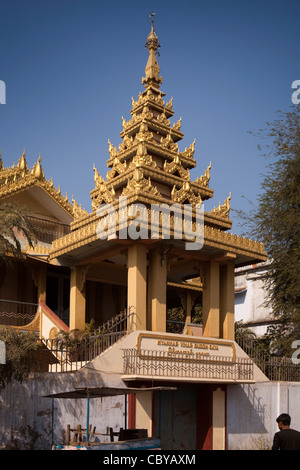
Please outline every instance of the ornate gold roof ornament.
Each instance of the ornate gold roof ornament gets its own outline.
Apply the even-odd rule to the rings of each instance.
[[[179,151],[178,146],[178,144],[174,142],[172,138],[171,133],[170,133],[165,136],[167,137],[161,137],[161,141],[160,142],[162,147],[163,147],[172,151],[178,152]]]
[[[108,204],[112,203],[114,201],[115,197],[115,192],[114,188],[108,189],[107,187],[107,183],[99,174],[94,164],[93,170],[94,168],[95,175],[94,173],[95,189],[97,189],[98,190],[96,196],[94,196],[92,202],[92,206],[93,210],[97,209],[97,208],[103,201]]]
[[[226,198],[223,205],[220,204],[220,201],[218,208],[215,208],[210,211],[211,215],[212,214],[226,218],[229,218],[230,207],[231,191],[227,200]]]
[[[172,162],[168,163],[166,159],[164,166],[164,171],[170,174],[174,174],[177,172],[180,177],[186,180],[190,180],[190,175],[189,170],[184,168],[181,163],[179,155],[176,155],[173,160]]]
[[[180,131],[181,127],[181,123],[182,119],[181,116],[177,123],[174,123],[172,129],[178,131]]]
[[[88,214],[86,210],[84,209],[82,209],[81,204],[79,205],[75,200],[73,195],[72,195],[73,213],[74,220],[76,220]]]
[[[153,117],[153,113],[150,112],[148,105],[144,105],[141,114],[135,115],[137,119],[135,119],[135,123],[137,120],[138,119],[143,119],[141,120],[147,119],[151,120]]]
[[[95,188],[99,187],[101,183],[102,178],[101,177],[99,174],[98,170],[97,169],[94,163],[93,167],[94,175]]]
[[[138,99],[136,102],[132,96],[132,112],[134,112],[135,108],[139,107],[141,104],[145,102],[147,98],[140,92],[139,91]]]
[[[189,148],[185,148],[184,152],[183,152],[180,154],[186,158],[193,158],[195,150],[195,143],[196,139],[195,138],[192,144],[191,144]]]
[[[118,151],[117,151],[116,147],[114,147],[111,143],[109,139],[108,138],[108,142],[109,148],[110,158],[114,158],[118,155]]]
[[[138,96],[138,100],[136,102],[132,97],[132,109],[131,113],[133,114],[137,108],[147,103],[155,102],[154,103],[162,107],[166,106],[162,98],[161,94],[163,93],[158,90],[156,90],[157,94],[154,94],[150,87],[143,93],[140,92]],[[171,109],[168,110],[171,111]]]
[[[200,176],[200,178],[198,177],[195,181],[196,184],[200,184],[201,186],[208,187],[209,185],[210,178],[211,162],[210,163],[210,164],[206,170],[205,169],[205,174]]]
[[[168,110],[172,110],[173,104],[173,96],[167,104],[166,103],[166,107]]]
[[[148,166],[156,169],[157,165],[152,159],[152,156],[147,153],[147,146],[145,142],[141,141],[138,145],[136,154],[133,158],[131,164],[130,162],[129,169],[131,169],[140,166]]]
[[[127,123],[124,117],[122,115],[122,124],[123,130],[125,130],[127,126]]]
[[[19,159],[18,164],[19,169],[26,172],[28,169],[27,165],[25,149],[24,150],[22,155]]]
[[[107,173],[107,180],[110,180],[114,178],[116,174],[121,174],[125,172],[127,168],[126,160],[124,163],[121,163],[117,155],[113,160],[112,168]]]
[[[159,86],[162,82],[162,77],[159,76],[160,70],[159,66],[157,61],[156,52],[160,46],[158,38],[154,30],[154,17],[155,13],[153,11],[150,16],[151,16],[151,30],[146,42],[145,47],[148,48],[149,54],[148,62],[147,62],[145,70],[145,77],[142,78],[142,82],[146,87],[152,85],[156,88],[159,88]]]
[[[184,181],[182,186],[178,191],[175,184],[173,188],[171,194],[172,199],[175,203],[179,203],[183,204],[185,203],[189,203],[194,207],[198,204],[202,204],[202,199],[200,194],[198,195],[197,195],[193,192],[191,188],[190,181]]]
[[[151,141],[153,138],[153,133],[149,131],[148,130],[148,126],[143,120],[140,126],[139,131],[135,136],[135,141]]]
[[[168,127],[170,127],[170,120],[167,119],[165,112],[161,113],[161,114],[157,116],[157,121],[162,124]]]
[[[44,178],[44,174],[43,169],[41,165],[41,157],[39,153],[39,157],[37,162],[34,166],[32,171],[34,176],[38,179],[40,179]]]
[[[126,187],[124,188],[122,192],[122,196],[128,196],[133,195],[140,191],[150,193],[153,195],[160,195],[159,190],[158,192],[157,188],[152,185],[150,177],[148,179],[144,178],[143,171],[138,167],[136,167],[132,177],[128,182]]]
[[[130,138],[126,133],[123,139],[123,141],[120,145],[119,143],[119,150],[120,152],[128,149],[133,145],[133,139],[132,135]]]

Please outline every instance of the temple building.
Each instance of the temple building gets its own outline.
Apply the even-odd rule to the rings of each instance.
[[[195,141],[182,151],[178,146],[183,138],[181,117],[174,120],[173,98],[165,99],[157,56],[159,44],[152,17],[151,31],[147,38],[148,59],[142,81],[145,90],[132,100],[130,121],[122,118],[121,143],[118,148],[108,141],[107,175],[102,177],[94,165],[94,188],[90,191],[92,211],[88,212],[73,199],[69,201],[44,175],[40,157],[32,170],[27,167],[25,151],[16,165],[6,169],[0,159],[0,203],[7,202],[26,207],[32,214],[31,220],[37,231],[37,242],[33,249],[23,244],[23,260],[15,260],[0,275],[0,323],[36,331],[43,342],[56,336],[60,331],[81,330],[92,320],[96,326],[112,324],[125,311],[126,327],[123,336],[102,351],[75,373],[77,389],[122,388],[128,395],[128,427],[147,429],[148,435],[160,437],[162,449],[225,449],[227,385],[252,383],[267,379],[235,341],[234,326],[235,269],[266,261],[263,244],[231,233],[230,206],[230,187],[224,197],[224,204],[216,203],[214,209],[205,212],[201,203],[213,197],[213,190],[210,186],[211,162],[200,162],[203,168],[196,180],[191,181],[190,170],[196,167]],[[176,321],[168,318],[168,311],[178,308],[185,313],[180,329],[175,329]],[[193,321],[195,305],[201,310],[201,326]]]

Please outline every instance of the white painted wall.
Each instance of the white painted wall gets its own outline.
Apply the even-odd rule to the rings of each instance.
[[[292,419],[291,427],[300,431],[300,383],[296,382],[264,382],[260,383],[245,385],[229,385],[227,392],[227,448],[230,450],[261,450],[264,448],[271,448],[274,434],[278,430],[276,419],[281,413],[289,413]]]
[[[267,329],[268,321],[272,320],[271,315],[271,309],[266,304],[268,297],[268,292],[266,288],[265,282],[262,277],[265,271],[265,263],[261,263],[261,264],[240,268],[235,271],[235,321],[242,321],[245,323],[253,323],[252,329],[257,336],[260,336],[266,333]]]
[[[0,449],[6,446],[13,446],[20,449],[28,448],[51,450],[52,408],[52,399],[43,397],[53,391],[73,390],[73,374],[49,373],[42,373],[28,379],[22,383],[14,382],[0,391]],[[106,427],[112,427],[119,432],[120,427],[124,427],[125,399],[124,395],[115,397],[96,398],[90,399],[90,423],[92,427],[96,426],[96,432],[106,432]],[[87,417],[87,399],[56,399],[54,401],[54,443],[61,444],[65,442],[66,432],[66,425],[70,424],[71,428],[81,424],[82,427],[86,427]],[[109,436],[101,436],[101,442],[109,442]]]

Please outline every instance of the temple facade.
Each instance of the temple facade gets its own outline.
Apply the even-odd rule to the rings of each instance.
[[[37,241],[33,248],[23,243],[23,260],[13,260],[0,274],[0,323],[36,331],[44,342],[49,338],[55,338],[59,331],[81,330],[92,321],[98,326],[111,322],[121,311],[126,312],[126,334],[75,374],[77,387],[98,389],[117,385],[128,394],[128,427],[147,429],[148,435],[160,437],[162,449],[226,449],[226,404],[228,384],[254,383],[266,379],[234,340],[234,270],[266,260],[263,244],[230,233],[230,193],[208,213],[204,211],[202,203],[214,196],[210,186],[211,162],[204,162],[203,170],[195,181],[191,181],[190,170],[196,166],[195,141],[182,151],[178,146],[184,135],[181,130],[182,118],[173,120],[173,98],[165,100],[157,57],[159,42],[152,20],[151,31],[147,38],[148,59],[142,81],[145,90],[132,100],[130,121],[122,118],[121,143],[117,149],[109,140],[106,178],[100,174],[94,165],[94,188],[90,191],[92,211],[88,212],[73,199],[69,201],[44,175],[40,157],[32,170],[27,167],[25,151],[15,166],[6,169],[0,160],[0,203],[9,202],[30,210],[32,222],[37,231]],[[175,321],[167,317],[170,309],[181,309],[184,315],[180,329],[174,329]],[[195,305],[201,313],[201,324],[194,322]]]

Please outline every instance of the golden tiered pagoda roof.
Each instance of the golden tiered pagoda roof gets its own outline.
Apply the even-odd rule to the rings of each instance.
[[[154,30],[152,21],[152,27],[146,43],[149,52],[149,56],[145,71],[145,77],[141,80],[145,87],[145,91],[139,94],[137,101],[132,98],[131,120],[127,121],[122,117],[122,130],[120,134],[122,141],[118,149],[108,140],[110,157],[107,162],[108,170],[105,181],[95,167],[95,189],[91,191],[92,205],[93,211],[103,203],[112,203],[120,196],[126,196],[132,200],[138,194],[143,197],[143,202],[154,203],[188,203],[193,206],[213,196],[213,190],[209,188],[211,163],[203,175],[195,181],[190,180],[190,170],[196,166],[195,154],[195,141],[183,151],[179,150],[178,142],[183,139],[184,135],[181,131],[181,118],[171,126],[170,118],[174,116],[172,97],[166,104],[163,99],[164,93],[159,89],[162,81],[156,55],[159,44],[158,38]],[[227,218],[223,228],[231,228],[231,223]],[[224,215],[216,210],[213,218]]]
[[[181,152],[178,143],[185,137],[181,130],[182,121],[181,117],[171,125],[170,118],[174,117],[173,98],[167,101],[163,99],[165,95],[160,89],[162,80],[156,54],[159,47],[159,40],[154,30],[153,19],[151,29],[146,42],[149,55],[142,82],[145,89],[136,99],[132,98],[131,119],[127,121],[122,117],[121,143],[117,148],[108,140],[109,157],[107,161],[108,170],[105,178],[99,174],[97,169],[94,165],[94,176],[95,188],[90,192],[92,203],[92,213],[80,216],[71,224],[71,233],[53,242],[52,258],[77,251],[82,246],[96,242],[97,210],[101,204],[111,204],[117,207],[119,196],[126,196],[128,203],[143,203],[149,208],[151,204],[189,204],[194,208],[203,201],[212,198],[213,190],[209,187],[211,167],[211,162],[207,165],[203,175],[191,182],[190,170],[196,166],[195,151],[195,141]],[[225,232],[233,226],[229,217],[231,194],[220,204],[209,212],[204,213],[205,228],[204,230],[205,244],[235,253],[239,252],[258,260],[266,259],[262,244]]]

